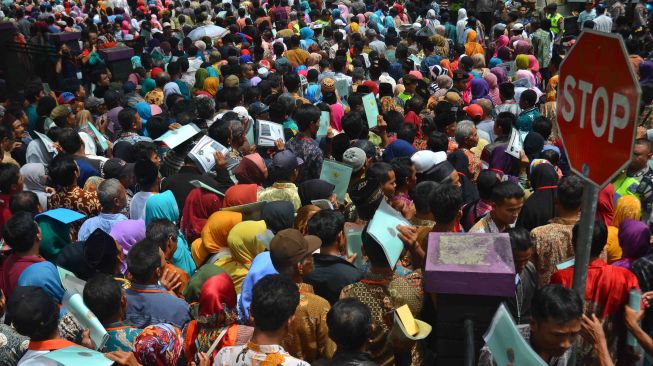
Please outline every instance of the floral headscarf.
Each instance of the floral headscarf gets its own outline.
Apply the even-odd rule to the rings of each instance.
[[[183,348],[183,343],[180,330],[176,327],[169,324],[148,325],[135,339],[134,344],[134,354],[139,363],[150,366],[175,366],[181,355]]]

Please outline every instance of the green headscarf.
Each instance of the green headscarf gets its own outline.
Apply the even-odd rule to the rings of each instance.
[[[153,219],[166,219],[178,224],[180,213],[174,196],[171,191],[166,191],[151,196],[147,201],[145,207],[145,224],[148,225]],[[191,275],[195,272],[196,266],[194,262],[187,242],[181,231],[178,231],[177,249],[173,255],[172,260],[173,264],[187,273]]]
[[[195,83],[191,91],[193,94],[197,91],[199,91],[203,90],[203,87],[205,79],[209,77],[209,73],[207,69],[203,68],[200,68],[196,71],[195,76]]]
[[[47,216],[40,216],[37,221],[42,233],[42,237],[39,249],[39,253],[47,260],[54,263],[59,253],[63,248],[71,243],[70,228],[68,224],[64,224]]]
[[[150,78],[145,78],[142,83],[142,84],[140,92],[142,96],[144,96],[148,93],[156,88],[156,83],[154,79]]]
[[[183,293],[185,300],[189,303],[195,302],[199,301],[199,296],[202,285],[210,278],[225,271],[212,263],[207,263],[200,267],[194,275],[192,276],[184,289]]]

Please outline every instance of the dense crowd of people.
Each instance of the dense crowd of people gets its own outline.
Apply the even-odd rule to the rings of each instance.
[[[565,19],[554,1],[541,10],[532,2],[478,0],[474,2],[331,0],[182,0],[2,1],[0,18],[13,24],[10,37],[29,51],[21,56],[31,73],[21,89],[9,88],[7,69],[0,77],[0,222],[2,242],[0,281],[0,365],[55,365],[46,355],[74,345],[99,350],[118,365],[438,365],[436,316],[439,295],[424,291],[429,237],[441,233],[508,234],[516,273],[514,295],[504,301],[525,340],[547,365],[566,366],[573,355],[579,365],[631,365],[653,351],[653,317],[646,310],[653,299],[653,253],[650,224],[653,207],[653,41],[648,3],[586,2],[583,11]],[[559,67],[578,34],[588,29],[622,36],[643,93],[632,162],[612,183],[600,190],[584,299],[571,289],[584,182],[572,172],[556,126],[556,104]],[[66,281],[72,278],[83,287],[79,295],[109,334],[105,343],[99,346],[65,305],[73,292]],[[375,213],[390,210],[410,224],[391,227],[404,247],[397,261],[390,259],[386,245],[368,228]],[[407,336],[393,316],[405,304],[415,318],[435,326],[421,338]],[[134,50],[128,73],[105,55],[127,46]],[[351,172],[349,183],[331,180],[324,172],[337,166]],[[478,365],[496,365],[489,347],[478,351]],[[642,311],[628,305],[631,289],[642,291]],[[217,148],[190,152],[209,137]],[[55,34],[78,32],[78,40],[65,42]],[[611,149],[607,146],[566,146],[570,149]],[[637,349],[625,343],[631,333],[640,345]],[[209,166],[198,161],[205,153]]]

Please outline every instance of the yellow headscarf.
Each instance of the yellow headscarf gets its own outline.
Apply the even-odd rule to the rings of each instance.
[[[252,261],[256,255],[264,251],[265,249],[261,242],[257,239],[257,235],[263,232],[267,229],[264,221],[245,221],[235,225],[229,233],[227,240],[231,255],[222,258],[214,263],[227,272],[231,277],[238,293],[240,293],[243,281],[248,272]]]
[[[359,30],[359,25],[356,23],[351,23],[350,28],[350,33],[357,33]]]
[[[606,246],[606,251],[609,264],[621,259],[622,255],[622,250],[618,238],[619,225],[626,219],[630,219],[639,220],[641,217],[641,201],[636,197],[629,194],[618,199],[616,205],[612,222],[608,229],[608,236]]]
[[[203,90],[209,93],[213,96],[215,96],[218,90],[219,83],[219,79],[216,77],[209,77],[204,80]]]
[[[520,54],[519,56],[518,54],[515,60],[515,64],[518,70],[529,70],[529,60],[528,55],[524,54]]]
[[[200,267],[209,255],[215,253],[228,249],[228,244],[227,240],[230,230],[236,225],[242,221],[242,214],[238,212],[224,211],[219,211],[212,214],[208,219],[201,232],[201,237],[192,242],[191,249],[192,257],[198,268]]]

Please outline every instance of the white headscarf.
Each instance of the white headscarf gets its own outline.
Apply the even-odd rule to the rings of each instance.
[[[460,44],[460,40],[462,36],[464,38],[464,32],[467,24],[467,14],[466,9],[462,8],[461,7],[458,11],[458,20],[456,24],[456,28],[458,40],[457,40]],[[465,41],[466,43],[466,39],[464,39],[463,42],[463,45]]]

